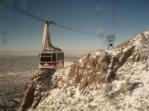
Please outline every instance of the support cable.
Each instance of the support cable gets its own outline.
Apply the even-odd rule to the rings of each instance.
[[[12,6],[14,5],[10,3],[3,0],[1,1],[0,2],[0,6],[2,6],[10,9],[17,12],[25,15],[32,18],[33,19],[37,20],[41,22],[45,22],[48,21],[34,14],[29,12],[26,10],[16,6]],[[75,32],[76,32],[87,35],[96,37],[100,37],[98,35],[87,32],[73,28],[66,26],[58,24],[52,21],[53,22],[49,22],[60,28]]]

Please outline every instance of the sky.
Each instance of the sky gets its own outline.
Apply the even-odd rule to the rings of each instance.
[[[52,26],[51,33],[51,37],[53,45],[60,48],[69,55],[78,55],[99,49],[106,49],[107,47],[106,36],[113,33],[114,28],[113,27],[115,23],[115,34],[116,40],[114,45],[120,44],[122,42],[127,40],[131,37],[137,33],[142,32],[147,29],[149,29],[149,16],[148,12],[149,8],[149,0],[4,0],[10,3],[14,6],[20,7],[46,20],[54,20],[58,24],[59,24],[94,34],[99,36],[93,36],[67,30],[60,28],[56,26]],[[43,31],[44,23],[26,16],[17,12],[11,10],[0,6],[0,53],[26,52],[31,52],[37,51],[37,52],[41,50],[42,36]],[[115,7],[117,7],[113,9],[113,2]],[[116,10],[115,14],[113,12]]]

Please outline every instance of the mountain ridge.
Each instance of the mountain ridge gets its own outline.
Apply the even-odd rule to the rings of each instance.
[[[139,34],[125,42],[122,43],[112,50],[98,50],[92,53],[84,55],[80,59],[69,66],[65,69],[59,70],[54,73],[51,78],[51,83],[52,88],[46,90],[47,94],[41,97],[39,104],[35,107],[30,107],[30,110],[44,110],[45,109],[55,111],[72,111],[70,110],[77,111],[78,109],[81,111],[87,111],[94,110],[92,111],[103,110],[107,111],[123,110],[121,111],[143,110],[147,111],[149,107],[149,65],[149,31],[146,31]],[[44,79],[40,82],[44,83]],[[32,93],[33,97],[35,92]],[[24,111],[25,109],[18,111]],[[36,88],[36,83],[35,86]]]

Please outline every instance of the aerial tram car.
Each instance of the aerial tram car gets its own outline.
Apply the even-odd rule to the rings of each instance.
[[[64,65],[64,53],[61,49],[56,47],[52,45],[50,36],[49,27],[53,24],[55,23],[52,21],[46,21],[45,23],[43,35],[42,44],[42,50],[39,54],[39,59],[40,57],[39,64],[39,68],[42,69],[53,69],[62,68]]]

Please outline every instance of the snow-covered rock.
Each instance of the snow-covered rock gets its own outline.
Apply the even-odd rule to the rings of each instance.
[[[127,41],[119,45],[115,49],[108,51],[110,50],[98,50],[92,53],[85,55],[75,62],[64,69],[59,70],[55,72],[51,79],[51,89],[46,90],[47,96],[42,97],[37,107],[30,107],[30,111],[34,110],[35,111],[39,110],[40,111],[148,111],[149,107],[149,30],[139,34]]]

